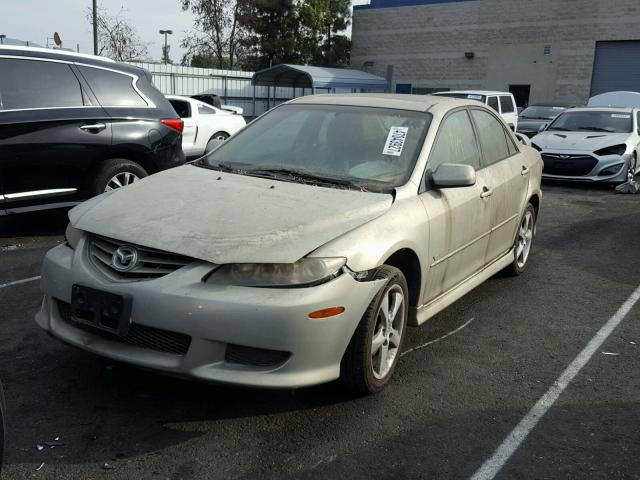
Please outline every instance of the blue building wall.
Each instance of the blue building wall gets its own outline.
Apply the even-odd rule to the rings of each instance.
[[[452,3],[456,2],[477,1],[479,0],[371,0],[371,3],[367,5],[355,5],[354,8],[358,10],[363,9],[370,9],[391,8],[407,6],[426,5],[431,4]]]

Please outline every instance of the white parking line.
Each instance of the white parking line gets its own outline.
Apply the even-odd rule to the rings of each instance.
[[[472,476],[470,480],[492,480],[524,441],[535,426],[555,402],[573,379],[588,362],[594,354],[626,316],[640,298],[640,285],[631,295],[618,310],[602,327],[548,390],[537,402],[496,450],[493,454]]]
[[[42,277],[38,276],[35,276],[37,277],[32,277],[20,280],[18,280],[10,282],[4,284],[0,284],[0,289],[20,284],[36,281],[40,279]]]
[[[430,341],[418,346],[412,348],[401,353],[400,357],[401,357],[413,351],[418,350],[435,343],[440,341],[448,337],[457,333],[463,329],[471,323],[475,319],[473,317],[456,329],[442,336]]]

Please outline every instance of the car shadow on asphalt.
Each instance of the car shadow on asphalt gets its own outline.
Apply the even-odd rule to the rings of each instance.
[[[63,235],[69,221],[67,216],[68,208],[58,209],[0,216],[0,239],[6,238],[27,237],[58,236]]]

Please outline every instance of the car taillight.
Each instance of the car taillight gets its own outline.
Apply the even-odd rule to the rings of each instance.
[[[162,123],[167,126],[179,132],[180,133],[182,133],[184,128],[184,124],[183,120],[179,119],[162,119],[161,122]]]

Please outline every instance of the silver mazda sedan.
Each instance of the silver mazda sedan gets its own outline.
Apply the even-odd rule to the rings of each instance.
[[[421,324],[502,269],[519,275],[527,266],[540,204],[541,159],[539,153],[519,141],[494,111],[474,101],[428,96],[354,94],[306,96],[272,109],[198,162],[158,174],[92,199],[71,210],[66,243],[49,251],[43,265],[42,286],[45,296],[36,322],[54,337],[94,353],[139,366],[203,380],[262,387],[301,387],[339,379],[360,392],[378,392],[388,383],[399,358],[407,326]]]

